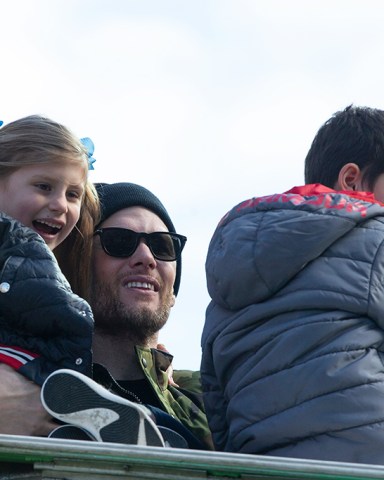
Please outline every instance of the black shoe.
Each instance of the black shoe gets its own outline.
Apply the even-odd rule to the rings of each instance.
[[[73,425],[65,424],[58,427],[51,431],[47,438],[67,439],[70,440],[95,441],[96,439],[88,432],[82,428]],[[158,428],[162,435],[165,443],[165,447],[175,448],[179,448],[188,449],[189,447],[187,442],[183,436],[173,430],[166,427],[159,426]]]
[[[173,430],[166,427],[161,426],[157,426],[160,431],[163,437],[165,444],[166,447],[177,448],[188,449],[189,447],[187,442],[185,438],[177,432]]]
[[[162,436],[156,425],[150,417],[149,411],[144,406],[129,401],[113,394],[86,376],[70,369],[62,369],[54,372],[47,378],[42,387],[41,394],[41,400],[44,407],[51,415],[67,424],[71,424],[82,428],[88,432],[98,441],[141,445],[146,446],[165,446]]]
[[[54,438],[65,439],[80,440],[95,441],[96,439],[88,432],[82,428],[73,425],[65,424],[67,425],[62,425],[58,427],[49,433],[48,438]]]

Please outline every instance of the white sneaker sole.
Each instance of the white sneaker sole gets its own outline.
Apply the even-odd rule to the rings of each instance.
[[[44,382],[41,392],[41,400],[44,407],[52,416],[66,423],[80,427],[86,430],[98,441],[141,445],[146,446],[165,446],[161,433],[149,415],[147,409],[143,406],[122,398],[110,392],[89,378],[75,371],[67,369],[54,371]]]

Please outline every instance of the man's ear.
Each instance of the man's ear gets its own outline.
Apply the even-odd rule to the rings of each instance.
[[[172,308],[175,304],[176,300],[176,297],[173,293],[171,303],[170,307],[171,306]]]
[[[338,176],[338,179],[334,188],[336,190],[361,190],[361,171],[358,165],[354,163],[346,163],[341,169]]]

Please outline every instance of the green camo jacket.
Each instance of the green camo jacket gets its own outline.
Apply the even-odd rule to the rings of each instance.
[[[187,370],[174,370],[173,374],[173,378],[175,382],[179,387],[168,386],[168,376],[166,371],[171,364],[173,356],[166,352],[160,350],[140,347],[136,346],[135,348],[142,370],[155,392],[165,411],[181,421],[185,426],[191,430],[194,435],[204,442],[208,449],[213,449],[211,437],[202,399],[202,390],[200,380],[200,372]]]

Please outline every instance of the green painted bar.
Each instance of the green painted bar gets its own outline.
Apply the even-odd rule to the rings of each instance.
[[[164,480],[189,479],[193,480],[198,479],[222,480],[229,479],[266,479],[351,480],[384,479],[384,467],[378,466],[260,456],[191,450],[171,449],[91,442],[4,435],[0,435],[0,480],[18,480],[90,480],[97,479],[108,480],[117,478],[122,479],[160,479]]]

